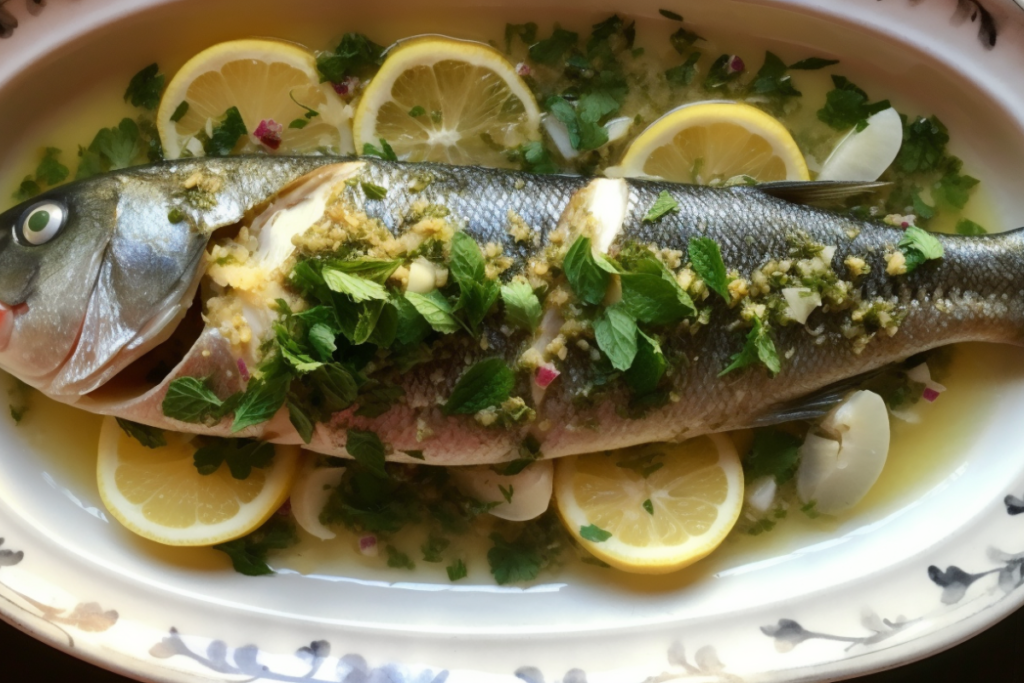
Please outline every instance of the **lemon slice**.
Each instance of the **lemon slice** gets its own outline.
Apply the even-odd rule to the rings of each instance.
[[[651,444],[607,453],[561,458],[556,462],[555,495],[559,512],[569,530],[585,548],[598,558],[623,571],[648,574],[662,574],[680,569],[706,556],[720,544],[737,521],[743,502],[743,478],[741,464],[733,443],[721,434],[696,438],[681,444]]]
[[[365,89],[355,113],[354,134],[356,149],[361,151],[367,142],[378,147],[381,137],[391,145],[399,159],[506,167],[512,166],[504,151],[539,138],[540,112],[530,90],[508,62],[497,50],[479,43],[444,38],[428,37],[403,42],[388,55],[380,70]]]
[[[167,445],[152,450],[125,434],[112,417],[106,417],[101,428],[97,472],[99,493],[109,512],[130,530],[141,536],[166,545],[203,546],[225,542],[249,533],[268,519],[287,500],[299,458],[299,447],[277,445],[271,466],[264,468],[254,468],[245,480],[234,479],[224,463],[213,475],[199,475],[192,458],[197,448],[190,443],[192,435],[166,433]]]
[[[220,122],[231,107],[237,107],[249,135],[240,140],[235,152],[309,153],[319,151],[347,154],[354,150],[351,139],[351,107],[342,101],[329,83],[320,83],[314,55],[297,45],[281,41],[250,39],[219,43],[197,54],[178,71],[167,87],[157,114],[157,125],[165,156],[170,159],[203,155],[202,139]],[[319,114],[307,119],[307,111],[300,103]],[[304,127],[289,127],[296,121],[305,122]],[[256,133],[264,121],[266,126],[257,139]]]
[[[809,180],[809,173],[803,156],[788,130],[775,118],[749,105],[737,103],[709,102],[682,106],[662,116],[641,133],[629,146],[617,170],[622,176],[655,178],[668,181],[701,184],[717,184],[747,175],[758,182]]]

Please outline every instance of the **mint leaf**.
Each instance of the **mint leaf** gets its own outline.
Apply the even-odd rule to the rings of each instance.
[[[486,279],[482,282],[460,283],[462,293],[456,308],[465,311],[465,316],[474,335],[479,336],[479,326],[499,297],[500,288],[497,282]]]
[[[799,61],[787,67],[791,70],[816,70],[833,65],[838,64],[840,60],[834,60],[815,57],[811,57]]]
[[[874,103],[869,103],[868,94],[843,76],[833,75],[832,80],[835,88],[827,93],[825,106],[817,112],[818,119],[836,130],[845,130],[855,126],[859,131],[866,127],[866,119],[872,115],[890,107],[889,101],[885,100]]]
[[[580,536],[584,539],[593,542],[603,542],[612,537],[611,533],[592,524],[587,526],[581,526],[580,531]]]
[[[25,201],[41,193],[42,189],[38,182],[30,176],[26,176],[21,183],[18,190],[13,195],[14,199],[19,202]]]
[[[595,337],[599,348],[609,359],[614,368],[624,371],[629,369],[637,354],[637,335],[638,331],[635,319],[626,312],[621,302],[608,308],[597,319],[594,324]]]
[[[452,333],[460,330],[460,325],[453,316],[452,307],[446,298],[436,289],[425,295],[406,291],[404,296],[433,329],[442,333]]]
[[[463,560],[459,559],[454,563],[446,567],[446,571],[449,579],[452,583],[467,576],[467,568]]]
[[[389,382],[383,382],[373,379],[369,379],[360,387],[357,399],[359,406],[354,414],[360,417],[377,417],[387,412],[404,393],[402,388]]]
[[[670,212],[678,209],[678,202],[666,191],[661,191],[658,197],[648,210],[643,218],[643,222],[654,222]]]
[[[773,53],[767,50],[763,64],[748,87],[748,91],[752,94],[772,98],[772,102],[777,108],[782,106],[790,97],[798,97],[803,94],[793,86],[791,78],[787,73],[788,69],[784,62]]]
[[[450,272],[458,284],[477,282],[482,282],[485,278],[485,261],[480,247],[472,237],[464,232],[457,232],[452,236],[451,247],[451,255],[449,264]]]
[[[347,261],[332,261],[329,267],[334,270],[358,276],[383,285],[403,262],[399,260],[358,259]]]
[[[529,49],[529,56],[533,61],[550,66],[556,65],[566,52],[578,42],[578,34],[573,32],[562,29],[556,25],[552,35],[548,38],[531,45]]]
[[[236,410],[231,432],[237,432],[250,426],[265,422],[272,418],[284,404],[290,381],[288,374],[268,379],[266,378],[251,379]]]
[[[628,312],[638,321],[653,324],[672,324],[696,313],[692,307],[685,305],[679,295],[687,296],[674,281],[670,281],[660,275],[645,273],[625,273],[620,276],[622,291],[622,303]]]
[[[571,287],[578,298],[583,302],[596,305],[603,301],[610,281],[610,274],[604,269],[599,266],[594,257],[590,238],[584,237],[578,237],[570,247],[563,262],[563,269]]]
[[[131,79],[124,95],[124,100],[131,102],[132,106],[139,107],[150,110],[156,109],[159,104],[165,81],[165,76],[159,73],[159,66],[154,63],[139,71]]]
[[[501,287],[501,296],[505,309],[505,320],[511,325],[532,332],[538,327],[543,316],[542,308],[538,298],[529,284],[524,282],[517,281]]]
[[[491,358],[479,362],[472,366],[460,377],[443,409],[444,415],[473,414],[489,407],[496,406],[508,399],[515,384],[515,374],[502,358]]]
[[[275,454],[274,444],[247,439],[227,438],[229,439],[207,438],[202,446],[196,450],[193,457],[195,466],[200,475],[210,475],[216,472],[222,464],[226,463],[233,478],[237,480],[244,480],[249,477],[253,468],[265,468],[270,465]]]
[[[581,136],[580,123],[577,117],[575,108],[564,98],[558,95],[553,95],[545,101],[545,105],[549,112],[565,125],[567,130],[571,147],[578,150],[581,149]]]
[[[379,478],[387,478],[387,473],[385,469],[385,447],[377,434],[373,431],[354,429],[348,429],[345,449],[353,458]]]
[[[984,235],[989,232],[984,227],[977,223],[966,218],[962,218],[957,222],[955,230],[958,234],[972,236]]]
[[[270,551],[284,549],[299,541],[294,525],[284,517],[275,514],[257,530],[242,538],[213,546],[213,548],[228,555],[236,572],[250,576],[270,575],[274,573],[266,563],[267,557]]]
[[[794,477],[799,461],[798,450],[803,441],[794,435],[776,428],[755,429],[751,450],[743,461],[744,479],[750,483],[763,476],[772,476],[778,485],[783,485]]]
[[[290,398],[286,400],[290,421],[302,439],[304,443],[309,444],[315,431],[313,420],[310,414],[301,406]]]
[[[310,345],[322,362],[330,362],[337,348],[336,343],[336,333],[332,328],[325,324],[317,322],[311,327],[307,335]]]
[[[728,302],[731,298],[728,289],[728,277],[718,244],[710,238],[704,237],[692,237],[689,242],[688,249],[689,257],[695,271],[708,287],[717,293]]]
[[[116,418],[117,423],[128,436],[135,439],[147,448],[153,449],[165,446],[167,445],[166,437],[163,430],[134,422],[121,418]]]
[[[635,358],[630,367],[625,371],[624,378],[633,393],[637,396],[643,396],[653,393],[665,372],[667,367],[666,360],[657,341],[641,331]]]
[[[727,54],[722,54],[714,61],[708,71],[703,83],[703,87],[707,90],[714,90],[720,88],[743,75],[743,70],[732,70],[730,67],[733,57]]]
[[[204,146],[204,150],[207,156],[226,156],[231,154],[240,139],[248,135],[248,131],[237,107],[234,106],[225,111],[220,122],[213,127],[213,132],[209,139]]]
[[[208,387],[205,381],[192,377],[184,377],[173,380],[169,385],[162,404],[162,412],[167,417],[189,423],[204,423],[221,417],[222,400]]]
[[[735,370],[744,368],[759,362],[765,365],[773,377],[781,370],[781,365],[774,345],[766,329],[758,318],[753,318],[754,324],[746,337],[744,345],[741,351],[732,357],[730,365],[719,373],[719,377]]]
[[[493,545],[487,555],[492,574],[499,585],[535,580],[541,568],[543,559],[538,551],[534,548],[521,541],[511,542],[505,541],[501,534],[494,533],[490,535]]]
[[[412,303],[405,296],[396,298],[393,302],[398,314],[396,336],[397,341],[403,345],[413,345],[423,341],[431,331],[431,326]]]
[[[332,267],[324,267],[321,274],[328,287],[333,291],[350,296],[354,302],[359,303],[372,300],[387,300],[389,295],[386,289],[379,283],[360,277],[355,276]]]

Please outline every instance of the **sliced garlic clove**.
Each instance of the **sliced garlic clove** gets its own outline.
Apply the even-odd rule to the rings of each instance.
[[[819,294],[805,287],[798,287],[796,288],[784,288],[781,291],[787,303],[787,307],[786,316],[791,320],[799,324],[805,324],[810,314],[823,303]]]
[[[315,467],[316,458],[307,453],[302,467],[297,475],[290,494],[290,500],[292,513],[298,525],[313,536],[322,540],[334,539],[336,534],[320,522],[320,515],[333,491],[339,484],[345,469],[344,467],[331,468]]]
[[[406,291],[415,293],[424,294],[428,293],[436,288],[437,275],[434,266],[423,257],[419,257],[410,264],[408,280]]]
[[[777,484],[774,476],[762,476],[749,484],[746,489],[745,496],[745,500],[748,505],[759,512],[763,513],[768,511],[772,506],[774,502],[777,489]]]
[[[892,163],[899,151],[903,140],[903,126],[899,114],[891,107],[875,114],[867,119],[868,126],[861,131],[852,131],[839,142],[831,154],[822,165],[817,180],[850,181],[876,181]]]
[[[518,474],[507,476],[499,474],[489,467],[454,467],[449,470],[457,486],[464,494],[484,503],[500,503],[489,512],[494,516],[511,521],[524,521],[536,518],[546,511],[551,499],[553,483],[553,463],[549,459],[530,464]]]

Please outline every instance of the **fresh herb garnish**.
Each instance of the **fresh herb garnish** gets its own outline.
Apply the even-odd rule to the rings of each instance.
[[[599,317],[594,321],[594,330],[597,343],[600,349],[608,358],[615,369],[624,371],[629,369],[637,354],[637,335],[638,331],[636,321],[625,309],[622,303],[618,303],[605,309]]]
[[[642,504],[643,509],[650,515],[654,516],[654,508],[651,499],[645,499]]]
[[[671,20],[682,22],[684,18],[676,12],[665,9],[659,9],[659,14]]]
[[[697,64],[702,56],[700,52],[695,51],[690,54],[684,63],[678,66],[670,68],[664,74],[668,82],[675,85],[689,86],[694,80],[697,73]]]
[[[321,76],[321,82],[328,81],[339,85],[349,76],[356,75],[361,76],[369,74],[382,63],[383,47],[375,43],[362,34],[350,32],[345,34],[333,52],[325,52],[318,55],[317,60],[317,68]]]
[[[347,452],[357,461],[377,477],[386,478],[385,461],[386,450],[384,445],[377,434],[373,431],[356,429],[348,429],[345,447]]]
[[[506,502],[510,504],[512,501],[514,493],[514,486],[510,484],[507,488],[500,484],[498,488]]]
[[[128,436],[135,439],[144,446],[151,449],[162,447],[167,445],[166,437],[164,431],[160,429],[130,421],[122,418],[116,418],[117,423]]]
[[[466,577],[467,575],[467,567],[462,559],[458,559],[456,562],[446,567],[447,574],[450,581],[454,582]]]
[[[606,93],[596,92],[587,95],[580,99],[575,107],[561,95],[552,95],[546,100],[545,105],[549,112],[565,125],[572,148],[578,150],[598,149],[608,141],[608,131],[598,123],[601,118],[617,110],[620,105],[615,99]]]
[[[385,548],[387,555],[387,565],[392,568],[407,569],[411,570],[415,568],[415,564],[407,554],[398,550],[397,548],[388,543]]]
[[[556,173],[560,170],[552,158],[550,153],[541,141],[529,141],[517,147],[506,151],[506,156],[511,162],[520,164],[522,170],[532,173],[541,174],[551,174]]]
[[[491,571],[499,585],[534,580],[542,567],[543,559],[536,548],[521,541],[508,542],[499,533],[493,533],[489,536],[493,544],[492,548],[488,551],[487,556]]]
[[[332,291],[348,295],[356,303],[373,300],[387,300],[389,296],[388,291],[380,284],[370,279],[356,276],[332,267],[324,267],[321,273],[326,284]]]
[[[209,387],[206,381],[192,377],[183,377],[173,380],[169,385],[162,404],[162,412],[166,417],[188,423],[208,423],[219,420],[225,415],[225,403]]]
[[[970,219],[962,218],[956,224],[955,230],[959,235],[975,236],[988,234],[988,232],[984,227]]]
[[[473,414],[490,407],[496,406],[509,399],[512,390],[515,384],[515,374],[502,358],[495,357],[483,360],[470,367],[459,379],[443,408],[444,415]]]
[[[274,444],[247,439],[230,438],[226,439],[212,438],[204,438],[204,443],[195,452],[193,457],[195,467],[200,475],[212,475],[226,462],[233,479],[244,480],[249,477],[253,468],[266,468],[271,464],[275,453]]]
[[[661,191],[655,201],[650,207],[643,218],[643,222],[655,222],[667,214],[678,209],[678,202],[666,191]]]
[[[365,156],[374,156],[385,160],[394,161],[398,160],[397,155],[385,138],[378,138],[381,145],[379,149],[370,143],[364,143],[362,154]]]
[[[172,114],[170,120],[175,123],[180,121],[187,113],[190,107],[189,103],[187,101],[183,100],[176,108]]]
[[[105,172],[125,168],[133,164],[140,151],[140,130],[138,124],[130,118],[124,118],[116,128],[104,128],[98,132],[88,148],[79,148],[80,163],[76,173],[76,179],[81,179]]]
[[[742,350],[731,358],[731,363],[719,373],[720,377],[732,371],[750,366],[760,362],[768,369],[772,376],[780,372],[781,366],[779,357],[767,329],[756,316],[753,320],[753,326],[747,335]]]
[[[460,329],[460,325],[453,315],[453,310],[449,302],[439,290],[433,290],[427,294],[422,294],[408,291],[403,294],[405,298],[434,330],[443,333],[452,333]]]
[[[595,543],[603,542],[612,537],[611,533],[592,524],[585,526],[581,526],[580,531],[580,536],[584,539]]]
[[[551,36],[530,46],[529,51],[529,56],[533,61],[550,66],[554,66],[562,59],[566,52],[576,45],[579,37],[577,33],[565,30],[556,25]]]
[[[895,161],[896,168],[905,173],[927,172],[937,169],[945,157],[946,144],[949,140],[948,130],[937,117],[933,116],[928,118],[920,117],[909,124],[904,117],[903,134],[903,141]]]
[[[539,326],[543,315],[543,311],[539,300],[532,288],[527,282],[515,281],[501,287],[501,298],[504,304],[505,320],[511,325],[532,332]]]
[[[899,247],[906,259],[906,273],[910,273],[927,260],[940,259],[944,256],[943,246],[935,236],[916,226],[910,226],[905,231],[903,237],[899,243]]]
[[[59,162],[59,157],[62,151],[54,146],[45,148],[43,157],[37,167],[35,174],[36,180],[51,186],[56,185],[66,180],[70,172],[68,168]]]
[[[610,273],[595,259],[590,238],[584,237],[578,237],[570,247],[565,256],[563,263],[563,269],[574,293],[583,302],[596,305],[603,301],[610,281]]]
[[[866,92],[842,76],[832,75],[834,89],[827,93],[825,106],[817,112],[817,118],[835,130],[845,130],[855,126],[858,131],[864,129],[867,125],[867,118],[891,106],[888,100],[870,103]]]
[[[219,123],[213,126],[213,133],[204,145],[204,150],[207,156],[226,156],[232,153],[239,140],[247,135],[248,131],[237,107],[233,106],[225,111]]]
[[[685,55],[697,40],[706,40],[701,36],[693,32],[681,27],[670,36],[669,41],[673,48],[681,55]]]
[[[766,52],[763,64],[748,87],[750,93],[768,98],[776,110],[780,111],[789,98],[802,96],[800,92],[793,86],[791,78],[787,72],[787,67],[781,59],[771,52]]]
[[[658,342],[641,331],[637,347],[637,353],[630,367],[625,371],[624,378],[628,386],[635,396],[647,396],[655,391],[667,368],[667,362]]]
[[[707,90],[712,90],[719,89],[731,82],[739,78],[743,72],[742,70],[733,68],[734,64],[734,56],[723,54],[718,57],[712,64],[708,71],[703,83],[703,87]]]
[[[932,196],[939,205],[958,210],[964,209],[969,199],[971,191],[979,184],[979,180],[970,176],[960,174],[962,163],[959,159],[947,157],[946,163],[948,167],[940,179],[932,187]]]
[[[772,476],[778,485],[785,484],[795,476],[799,458],[798,450],[803,441],[791,433],[775,428],[756,429],[751,449],[744,459],[743,464],[745,481],[752,482],[764,476]]]
[[[414,118],[425,115],[426,111],[423,106],[416,105],[409,110],[408,115]]]
[[[521,24],[506,24],[505,31],[505,50],[507,54],[511,53],[512,42],[515,37],[519,37],[522,42],[527,45],[533,44],[536,38],[538,27],[536,23],[532,22]]]
[[[139,71],[131,79],[124,95],[124,100],[131,102],[132,106],[139,107],[149,110],[155,110],[159,104],[165,81],[165,75],[159,73],[159,68],[157,64],[153,63]]]
[[[727,301],[732,300],[728,291],[728,277],[719,246],[713,239],[705,237],[694,237],[689,240],[688,247],[688,253],[695,272],[711,290],[716,292]]]
[[[446,537],[431,533],[428,537],[427,541],[421,545],[421,550],[424,561],[433,563],[437,563],[443,561],[443,557],[442,553],[449,547],[451,541]]]
[[[817,70],[840,63],[839,60],[834,60],[815,57],[811,57],[799,61],[788,66],[789,70]]]
[[[630,315],[640,322],[655,324],[668,324],[677,322],[696,313],[695,309],[688,296],[673,279],[666,278],[659,274],[647,273],[622,273],[620,277],[622,292],[622,303]]]
[[[222,551],[230,557],[235,571],[248,576],[268,575],[274,573],[266,563],[267,557],[271,551],[284,549],[297,543],[299,539],[294,525],[284,517],[275,515],[257,530],[242,538],[213,546],[217,550]]]

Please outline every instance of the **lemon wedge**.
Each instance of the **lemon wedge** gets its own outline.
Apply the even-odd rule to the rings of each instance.
[[[732,179],[748,176],[758,182],[809,180],[810,176],[803,156],[788,130],[775,118],[750,105],[726,102],[708,102],[682,106],[662,116],[632,141],[615,173],[620,176],[653,178],[663,180],[707,185],[726,182]]]
[[[555,493],[558,510],[568,529],[589,552],[614,567],[631,573],[662,574],[678,570],[706,556],[720,544],[737,521],[743,502],[743,479],[741,463],[732,441],[720,434],[695,438],[681,444],[651,444],[605,453],[561,458],[556,462]]]
[[[512,66],[497,50],[479,43],[436,37],[425,37],[402,42],[389,53],[380,70],[366,88],[355,112],[354,135],[356,150],[363,150],[366,143],[379,147],[381,138],[388,142],[399,159],[419,162],[426,161],[506,167],[512,166],[504,151],[539,138],[540,112],[531,92]]]
[[[300,452],[297,446],[275,446],[275,456],[267,468],[253,468],[248,477],[242,480],[234,479],[225,463],[211,475],[200,475],[192,459],[197,448],[191,443],[192,435],[166,433],[167,445],[151,449],[124,433],[113,417],[106,417],[101,428],[97,472],[99,493],[109,512],[130,530],[139,535],[162,544],[182,546],[204,546],[225,542],[245,535],[264,523],[287,499],[295,474]]]
[[[232,107],[237,107],[248,134],[240,139],[234,151],[240,153],[308,153],[319,151],[347,154],[354,150],[351,137],[351,107],[340,99],[329,83],[320,83],[314,55],[298,45],[276,40],[249,39],[219,43],[197,54],[181,68],[167,86],[157,113],[157,126],[166,159],[203,155],[203,141]]]

